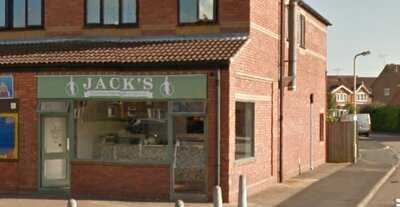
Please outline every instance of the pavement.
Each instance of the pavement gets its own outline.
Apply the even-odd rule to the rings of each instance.
[[[383,183],[382,187],[378,190],[369,203],[368,207],[394,207],[394,199],[400,198],[400,170],[398,167],[389,178]],[[375,139],[381,143],[387,146],[391,147],[398,156],[400,155],[400,135],[381,134],[379,135],[375,135]]]
[[[360,160],[355,164],[325,164],[317,168],[313,171],[298,176],[283,183],[274,185],[265,191],[249,198],[249,207],[264,207],[268,206],[289,207],[336,207],[359,206],[360,203],[368,203],[368,206],[393,206],[393,200],[397,195],[393,189],[397,187],[397,192],[400,192],[400,171],[396,170],[392,176],[388,177],[388,173],[398,164],[397,153],[400,153],[400,136],[373,135],[371,138],[360,138]],[[0,198],[0,207],[66,207],[66,201],[57,199],[49,199],[15,196],[14,198],[7,196]],[[78,207],[171,207],[176,206],[172,203],[130,202],[85,200],[78,200]],[[211,207],[211,204],[199,203],[185,203],[185,207]],[[232,207],[237,206],[234,204],[225,204],[224,207]],[[386,177],[391,178],[386,181],[382,179]],[[376,184],[383,183],[382,188]],[[377,195],[373,194],[377,190]]]

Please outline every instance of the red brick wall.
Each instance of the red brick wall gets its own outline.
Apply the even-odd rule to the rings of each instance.
[[[230,202],[235,202],[237,198],[239,178],[240,175],[246,175],[249,194],[254,194],[277,182],[277,171],[278,167],[277,158],[278,124],[277,120],[278,100],[278,84],[279,46],[279,1],[275,0],[255,0],[250,3],[251,8],[250,25],[250,38],[235,57],[232,60],[231,68],[229,72],[229,107],[228,111],[223,114],[229,117],[229,123],[222,128],[229,130],[229,139],[222,138],[229,142],[224,145],[229,145],[229,152],[223,155],[228,163],[224,171],[229,172],[228,185],[229,190],[225,195],[225,199]],[[235,101],[255,102],[255,157],[248,160],[235,160],[235,120]]]
[[[255,0],[250,3],[251,10],[250,14],[250,37],[248,41],[233,59],[229,73],[229,112],[222,115],[229,119],[229,123],[224,123],[223,129],[229,130],[229,133],[224,130],[223,145],[229,145],[229,151],[223,153],[224,160],[223,171],[229,172],[225,185],[229,189],[225,199],[230,202],[237,200],[239,174],[246,175],[248,184],[249,194],[254,194],[276,182],[278,177],[279,157],[278,151],[279,125],[278,113],[279,95],[278,83],[280,52],[280,1],[276,0],[263,1]],[[306,50],[298,49],[297,91],[291,91],[285,90],[283,120],[283,177],[286,179],[298,174],[298,160],[300,159],[302,172],[307,171],[310,158],[310,145],[308,141],[310,136],[310,121],[309,102],[310,94],[314,93],[313,118],[312,127],[314,156],[312,157],[315,167],[325,162],[325,142],[320,140],[320,114],[325,113],[326,103],[326,31],[326,26],[306,12],[302,11],[307,19]],[[253,96],[256,109],[255,138],[255,157],[246,161],[235,161],[235,103],[238,93]],[[267,97],[268,101],[262,100]]]
[[[0,189],[0,193],[13,193],[17,192],[18,184],[18,177],[19,179],[18,172],[18,163],[16,162],[1,162],[0,165],[0,178],[1,184]]]
[[[4,183],[4,185],[0,185],[0,192],[19,191],[32,192],[37,190],[37,133],[36,101],[36,80],[33,73],[26,72],[28,73],[13,73],[14,79],[15,95],[19,102],[19,159],[15,162],[0,162],[1,174],[0,179],[0,183]],[[1,75],[9,74],[4,72],[0,74]]]
[[[326,59],[327,49],[327,35],[326,26],[321,23],[315,18],[303,10],[299,11],[306,16],[306,49],[298,48],[297,69],[297,88],[295,91],[289,90],[285,90],[284,104],[283,149],[283,174],[284,180],[303,172],[310,170],[310,138],[312,133],[312,145],[314,153],[312,159],[315,167],[325,162],[325,142],[320,140],[319,131],[320,133],[319,118],[321,113],[326,114],[326,73],[327,63]],[[314,94],[314,101],[312,115],[310,115],[310,95]],[[312,117],[312,130],[310,127],[310,116]]]
[[[18,39],[41,38],[63,36],[71,36],[75,37],[80,36],[93,37],[91,36],[114,37],[130,37],[142,35],[181,34],[198,34],[209,33],[232,32],[244,32],[248,31],[249,25],[249,0],[217,0],[218,4],[218,24],[186,26],[178,26],[178,0],[139,0],[139,26],[131,28],[85,28],[84,0],[45,0],[45,30],[3,31],[0,32],[0,39]]]
[[[161,166],[142,165],[94,164],[76,161],[77,162],[72,162],[71,175],[71,193],[73,197],[94,197],[128,199],[145,199],[166,200],[169,198],[170,178],[170,170],[169,165]]]

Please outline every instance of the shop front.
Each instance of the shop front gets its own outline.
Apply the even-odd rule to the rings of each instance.
[[[184,197],[199,199],[207,199],[208,187],[208,156],[208,79],[206,74],[193,74],[187,75],[37,75],[37,87],[39,134],[40,189],[46,191],[65,191],[78,196],[108,196],[119,195],[116,197],[174,199]]]

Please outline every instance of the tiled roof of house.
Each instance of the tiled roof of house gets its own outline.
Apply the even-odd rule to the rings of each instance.
[[[200,37],[178,37],[137,39],[113,40],[100,40],[78,39],[33,41],[29,42],[0,42],[0,67],[14,66],[76,64],[139,64],[176,63],[174,64],[193,62],[228,62],[231,57],[235,55],[247,39],[247,35],[239,35],[225,36]]]
[[[343,85],[347,87],[348,89],[353,90],[353,76],[328,76],[327,79],[328,90],[331,91],[333,90],[341,85]],[[359,87],[362,83],[370,90],[371,90],[373,82],[374,82],[376,78],[374,77],[357,77],[357,87]]]

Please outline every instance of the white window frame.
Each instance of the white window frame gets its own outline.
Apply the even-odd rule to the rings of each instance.
[[[357,92],[356,99],[358,102],[366,102],[367,100],[367,94],[363,92],[359,92],[358,94]]]
[[[336,93],[336,102],[341,103],[346,102],[347,98],[347,94],[340,92],[341,93]]]
[[[391,89],[389,88],[384,88],[384,96],[390,96],[391,94]]]

